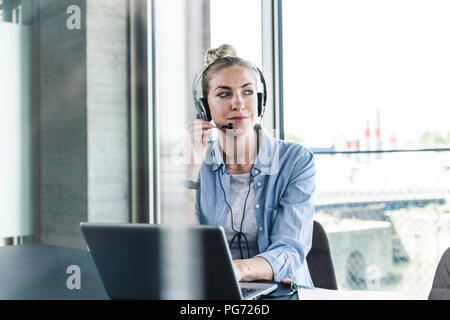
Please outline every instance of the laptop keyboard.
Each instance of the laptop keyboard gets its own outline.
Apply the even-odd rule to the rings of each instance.
[[[248,296],[260,290],[260,289],[243,288],[241,288],[241,292],[243,296],[244,297]]]

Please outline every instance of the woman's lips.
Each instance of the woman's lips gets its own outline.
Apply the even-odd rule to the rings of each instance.
[[[234,117],[232,118],[228,118],[229,121],[236,122],[240,122],[245,120],[249,117]]]

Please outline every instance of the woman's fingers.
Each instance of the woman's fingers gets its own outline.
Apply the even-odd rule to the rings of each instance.
[[[198,120],[194,120],[189,123],[188,128],[189,131],[192,131],[192,129],[206,129],[213,128],[213,125],[210,123],[203,120],[197,119]]]
[[[194,142],[199,143],[205,144],[205,138],[207,143],[207,141],[213,127],[210,123],[203,120],[198,119],[193,121],[189,124],[188,129]]]
[[[208,129],[203,132],[203,138],[202,142],[204,146],[205,145],[208,143],[210,135],[211,135],[212,131],[212,129]]]
[[[188,125],[189,136],[188,139],[190,145],[189,148],[191,156],[191,164],[201,164],[203,161],[204,155],[206,151],[210,135],[213,127],[210,123],[200,119],[192,120]]]

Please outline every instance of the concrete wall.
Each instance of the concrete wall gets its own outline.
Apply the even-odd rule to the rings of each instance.
[[[130,194],[129,168],[128,86],[127,17],[127,0],[111,0],[105,1],[87,0],[87,103],[88,161],[88,220],[95,222],[128,222],[130,218],[129,202]]]
[[[40,205],[38,221],[38,239],[44,243],[80,248],[86,247],[78,226],[81,221],[125,222],[129,220],[128,137],[128,119],[127,68],[126,13],[125,0],[96,1],[92,0],[40,0],[39,5],[39,75],[40,85],[39,96],[40,130],[39,134],[40,164]],[[67,9],[69,5],[77,5],[81,8],[82,30],[70,30],[66,29]]]
[[[79,228],[79,222],[87,220],[87,125],[86,102],[86,47],[85,0],[68,1],[64,0],[41,0],[39,9],[40,17],[39,29],[40,63],[40,140],[40,240],[44,243],[75,247],[80,247],[84,245]],[[80,5],[82,15],[82,30],[67,30],[66,25],[66,8],[72,4]]]

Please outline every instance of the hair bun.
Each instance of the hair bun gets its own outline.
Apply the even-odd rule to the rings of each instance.
[[[205,61],[207,65],[209,65],[213,63],[217,60],[228,56],[235,57],[237,57],[237,53],[234,47],[228,44],[223,44],[217,48],[208,50],[206,54]]]

